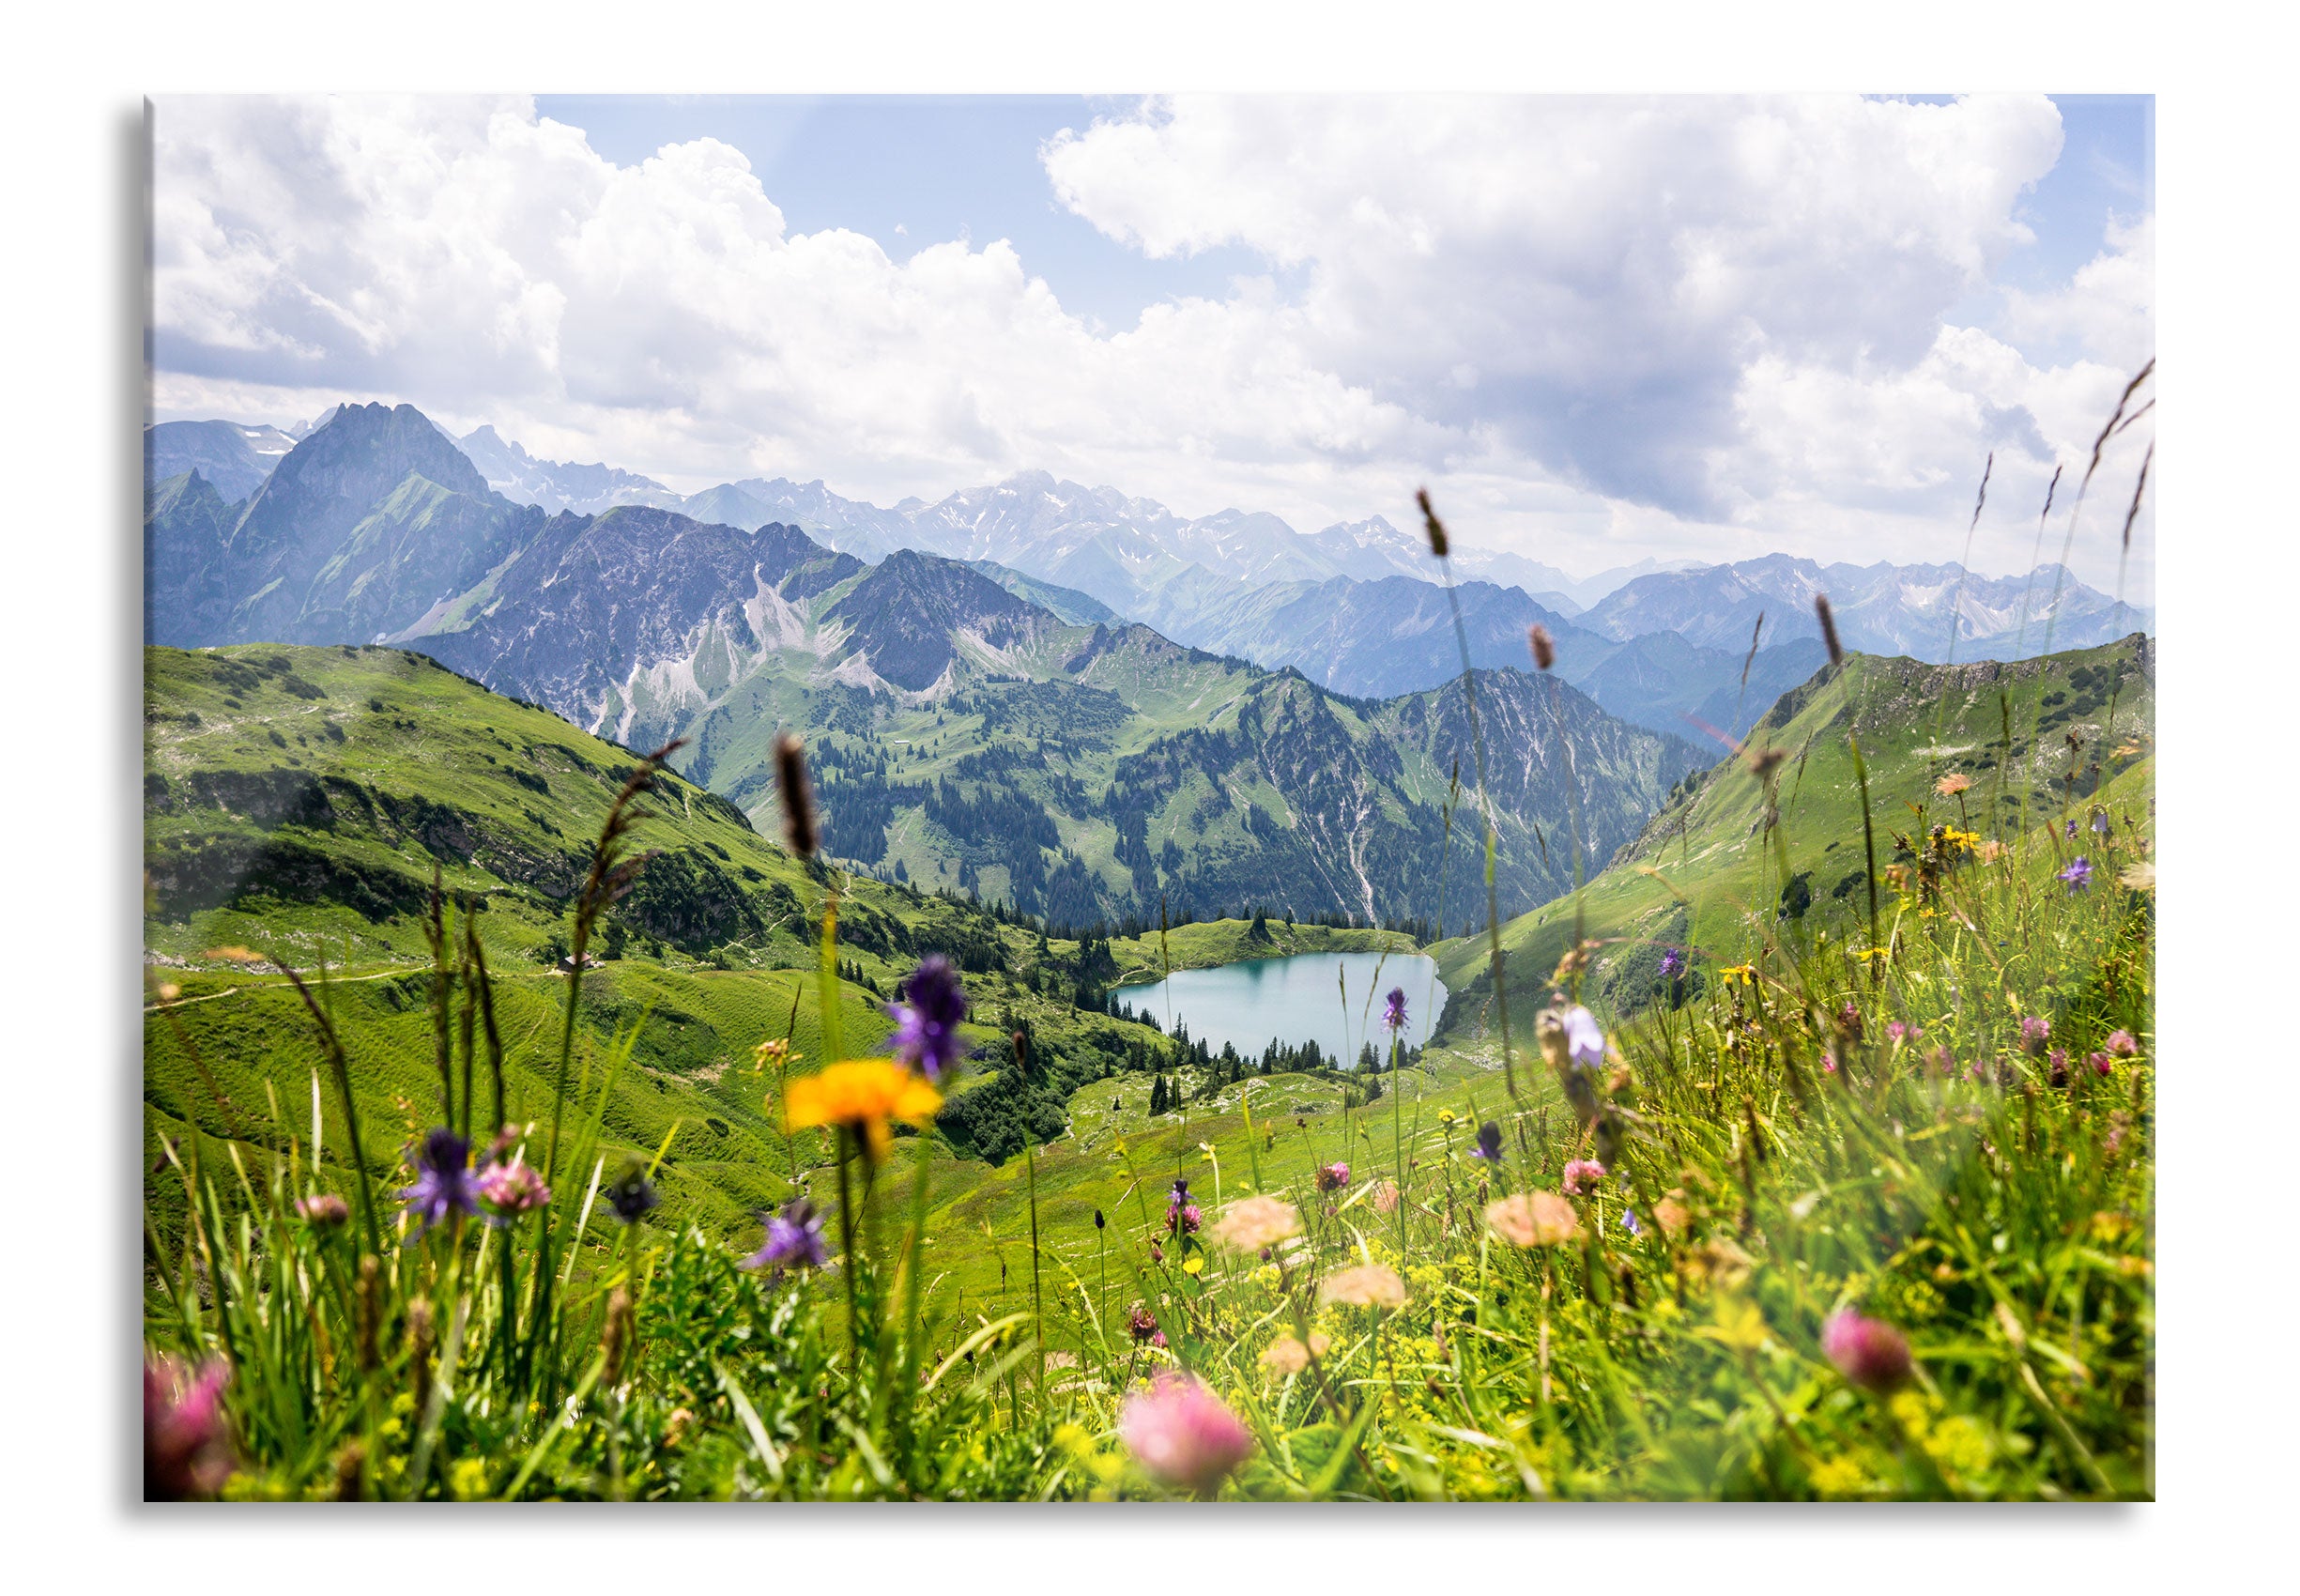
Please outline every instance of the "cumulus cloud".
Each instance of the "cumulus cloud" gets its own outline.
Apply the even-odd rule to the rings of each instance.
[[[2041,98],[1981,98],[1941,107],[1807,96],[1775,100],[1158,100],[1050,140],[1040,153],[1054,196],[1114,238],[1158,256],[1242,244],[1271,263],[1219,299],[1178,299],[1109,333],[1072,315],[1005,241],[933,243],[900,262],[856,232],[794,233],[740,150],[705,138],[620,167],[522,99],[168,100],[156,116],[156,388],[163,411],[294,417],[342,396],[405,398],[460,426],[488,420],[541,454],[610,461],[689,487],[752,472],[823,478],[851,495],[930,497],[1027,467],[1118,486],[1197,514],[1235,503],[1311,525],[1401,510],[1422,480],[1486,516],[1496,539],[1587,569],[1621,558],[1779,545],[1794,530],[1824,557],[1939,520],[1993,446],[2037,470],[2088,438],[2151,330],[2148,223],[2137,223],[2060,295],[2009,299],[2001,327],[1947,325],[2024,236],[2016,201],[2060,155],[2059,117]],[[2050,342],[2062,363],[2035,364],[2023,350]]]

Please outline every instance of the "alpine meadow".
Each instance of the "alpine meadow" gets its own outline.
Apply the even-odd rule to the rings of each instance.
[[[2153,190],[2093,192],[2152,102],[2015,96],[1562,101],[1234,99],[717,101],[722,132],[691,137],[667,101],[165,100],[154,111],[152,414],[144,433],[143,1491],[147,1501],[2133,1501],[2155,1496],[2155,727]],[[1027,165],[872,232],[932,128],[1016,141]],[[833,140],[846,193],[805,166]]]

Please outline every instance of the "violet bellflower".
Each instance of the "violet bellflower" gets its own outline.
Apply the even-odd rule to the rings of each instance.
[[[1664,949],[1661,957],[1659,974],[1662,980],[1673,980],[1682,974],[1685,969],[1685,961],[1682,952],[1674,945]]]
[[[418,1174],[414,1183],[398,1193],[411,1214],[419,1219],[425,1233],[452,1214],[476,1215],[479,1192],[475,1175],[468,1166],[468,1142],[444,1127],[429,1131],[421,1151],[411,1151],[410,1159]]]
[[[1407,1023],[1406,996],[1402,987],[1394,988],[1387,996],[1383,1017],[1383,1024],[1393,1033],[1403,1032]]]
[[[760,1250],[739,1262],[738,1266],[747,1269],[772,1268],[777,1281],[790,1266],[819,1268],[825,1263],[824,1220],[809,1200],[800,1196],[786,1204],[778,1214],[764,1216],[765,1235]]]
[[[1585,1006],[1575,1005],[1565,1010],[1561,1017],[1571,1056],[1574,1064],[1587,1070],[1597,1070],[1604,1061],[1605,1039],[1592,1014]]]
[[[2057,873],[2057,879],[2068,884],[2071,894],[2083,891],[2089,883],[2092,868],[2088,858],[2079,855],[2064,869]]]
[[[636,1156],[627,1161],[621,1174],[602,1191],[616,1214],[625,1225],[636,1223],[644,1215],[659,1205],[660,1197],[653,1184],[647,1176],[645,1165]]]
[[[1481,1125],[1477,1133],[1476,1142],[1468,1156],[1498,1166],[1502,1160],[1502,1132],[1497,1123],[1489,1121]]]
[[[888,1013],[897,1022],[890,1051],[934,1083],[957,1065],[966,1051],[958,1028],[967,1014],[966,997],[958,974],[943,956],[932,953],[923,959],[906,984],[903,1000],[889,1006]]]

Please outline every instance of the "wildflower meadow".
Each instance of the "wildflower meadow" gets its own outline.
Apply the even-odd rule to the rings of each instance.
[[[1400,984],[1378,995],[1370,1090],[1313,1123],[1270,1093],[1098,1144],[1099,1184],[1041,1189],[1051,1167],[1034,1145],[1008,1168],[1019,1219],[995,1293],[952,1285],[977,1242],[938,1206],[937,1115],[988,1075],[1033,1080],[1031,1032],[990,1033],[984,977],[930,954],[909,966],[870,1026],[853,1021],[841,873],[820,863],[805,749],[786,737],[776,755],[790,852],[811,866],[816,1058],[794,1045],[796,1019],[752,1037],[755,1090],[780,1129],[785,1174],[820,1174],[728,1241],[662,1202],[668,1150],[608,1157],[602,1120],[636,1028],[602,1054],[579,1043],[602,917],[644,877],[663,748],[628,775],[569,908],[547,1113],[514,1116],[483,916],[436,892],[428,907],[429,1128],[402,1151],[364,1121],[328,973],[280,966],[300,1005],[310,1102],[268,1096],[252,1134],[164,1136],[154,1181],[183,1223],[146,1222],[145,1491],[149,1497],[315,1500],[1412,1500],[2146,1498],[2154,1493],[2154,867],[2145,761],[2064,784],[2061,807],[1975,802],[1989,785],[1951,756],[1913,817],[1873,808],[1857,721],[1827,733],[1861,774],[1858,825],[1828,840],[1868,867],[1828,918],[1768,890],[1687,944],[1645,936],[1655,974],[1632,1003],[1595,976],[1623,935],[1582,935],[1580,894],[1561,903],[1562,952],[1532,971],[1504,949],[1498,916],[1450,953],[1495,977],[1475,992],[1479,1044],[1407,1058],[1402,1036],[1421,996]],[[1713,774],[1762,793],[1756,832],[1789,878],[1780,785],[1802,769],[1759,729]],[[184,1036],[178,991],[157,989],[151,1025]],[[1489,821],[1470,792],[1459,812],[1467,847]]]

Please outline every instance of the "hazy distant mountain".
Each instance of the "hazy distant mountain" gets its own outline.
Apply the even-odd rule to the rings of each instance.
[[[906,511],[923,506],[913,499],[891,510],[841,497],[828,490],[820,479],[805,484],[778,479],[747,479],[710,489],[689,500],[684,512],[703,519],[697,502],[705,500],[714,510],[722,501],[745,516],[760,509],[774,522],[802,527],[820,544],[874,562],[898,547],[912,546]],[[728,524],[743,526],[743,520],[729,519]],[[714,495],[728,495],[723,501]]]
[[[989,560],[966,561],[970,568],[986,576],[1017,596],[1052,611],[1068,623],[1084,625],[1122,623],[1124,618],[1086,593],[1038,580]]]
[[[249,426],[226,421],[182,421],[159,423],[145,430],[146,490],[184,473],[196,470],[227,504],[246,501],[297,441],[282,430],[267,425]]]
[[[1819,637],[1813,598],[1829,595],[1843,642],[1848,649],[1940,662],[1954,647],[1957,658],[2024,657],[2043,651],[2046,619],[2053,620],[2052,648],[2088,647],[2154,625],[2152,612],[2118,604],[2055,565],[2041,566],[2024,577],[1986,577],[1955,565],[1830,564],[1781,554],[1734,563],[1636,577],[1595,604],[1579,623],[1618,639],[1669,630],[1698,645],[1746,651],[1759,615],[1764,615],[1767,643]]]
[[[518,444],[502,439],[491,425],[483,425],[453,441],[483,476],[488,487],[513,501],[535,505],[549,513],[567,510],[591,514],[615,505],[633,504],[672,509],[681,507],[683,497],[652,479],[602,464],[582,465],[536,459]]]
[[[1357,698],[1383,698],[1431,688],[1460,675],[1463,665],[1449,605],[1442,589],[1430,581],[1392,575],[1370,582],[1337,576],[1321,582],[1284,582],[1247,590],[1219,579],[1172,584],[1159,609],[1147,620],[1167,635],[1215,652],[1237,655],[1272,668],[1297,668],[1315,682]],[[1472,580],[1456,588],[1473,665],[1481,668],[1531,668],[1527,637],[1532,624],[1544,624],[1557,639],[1568,669],[1587,654],[1591,665],[1618,647],[1536,604],[1520,589]]]

